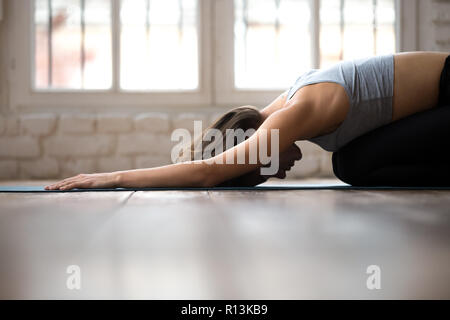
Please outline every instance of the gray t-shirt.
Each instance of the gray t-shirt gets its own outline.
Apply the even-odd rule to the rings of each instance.
[[[295,93],[301,88],[307,85],[325,82],[332,82],[343,86],[349,98],[350,103],[350,107],[345,119],[337,129],[331,133],[309,139],[309,141],[317,144],[327,151],[336,151],[352,140],[372,130],[389,123],[392,119],[392,104],[394,81],[394,55],[391,54],[373,57],[340,62],[329,68],[320,70],[316,69],[310,70],[299,77],[288,92],[287,100],[290,100]]]

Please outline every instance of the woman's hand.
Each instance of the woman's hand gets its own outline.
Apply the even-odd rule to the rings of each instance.
[[[236,178],[229,180],[217,186],[219,187],[253,187],[265,182],[271,177],[269,176],[262,176],[260,173],[260,169],[256,169],[256,170],[250,172],[246,174]]]
[[[219,185],[219,187],[251,187],[256,186],[267,181],[269,178],[274,177],[281,179],[286,178],[286,172],[290,170],[294,165],[296,161],[301,160],[302,156],[301,149],[295,144],[294,144],[285,151],[279,155],[279,169],[277,173],[273,175],[269,176],[260,174],[260,169],[257,169],[248,173],[244,175],[225,182]],[[269,164],[265,166],[271,166]]]
[[[46,186],[44,190],[68,190],[76,188],[82,189],[87,188],[112,188],[117,187],[118,183],[118,175],[113,172],[111,173],[82,174],[59,181],[54,184]]]
[[[286,178],[286,172],[290,170],[294,165],[296,160],[297,161],[298,161],[302,159],[302,155],[301,150],[294,142],[294,144],[287,149],[287,150],[280,154],[279,159],[279,168],[278,172],[273,176],[280,179],[282,179]]]

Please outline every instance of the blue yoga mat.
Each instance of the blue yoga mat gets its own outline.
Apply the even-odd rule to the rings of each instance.
[[[172,188],[167,187],[145,188],[122,188],[104,189],[100,188],[96,189],[83,189],[61,190],[45,190],[43,186],[0,186],[0,193],[39,193],[72,192],[109,192],[132,191],[278,191],[301,190],[450,190],[450,187],[392,187],[386,186],[364,187],[358,187],[349,185],[337,184],[297,184],[287,185],[267,185],[252,187],[224,187],[202,188]]]

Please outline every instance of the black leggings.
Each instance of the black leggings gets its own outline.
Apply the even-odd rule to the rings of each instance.
[[[333,154],[333,169],[336,176],[343,181],[354,186],[450,186],[450,55],[446,60],[443,72],[441,76],[439,102],[438,106],[427,111],[415,114],[374,130],[352,141]]]

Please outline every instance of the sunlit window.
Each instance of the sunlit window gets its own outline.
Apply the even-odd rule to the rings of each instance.
[[[298,72],[307,69],[311,66],[311,34],[310,25],[311,13],[308,0],[235,0],[235,86],[239,88],[270,89],[288,87],[298,76]]]
[[[111,18],[111,5],[110,0],[35,0],[35,7],[35,88],[40,89],[107,89],[111,87],[112,81]]]
[[[121,88],[129,90],[159,90],[182,89],[195,89],[198,85],[198,46],[197,23],[197,0],[121,0],[121,55],[120,82]]]
[[[350,59],[395,52],[395,0],[321,0],[320,17],[321,33],[320,31],[321,67],[325,67],[333,64],[341,60]]]
[[[309,0],[235,0],[235,87],[240,88],[265,89],[286,88],[301,73],[311,68],[328,66],[342,60],[395,52],[395,0],[320,0],[320,13],[315,15],[313,2]],[[313,47],[321,48],[318,53],[320,65],[314,66],[311,54]],[[319,37],[315,37],[313,33],[313,22],[314,16],[320,16],[319,27]],[[312,43],[315,39],[319,39],[319,44]]]
[[[197,0],[125,0],[117,1],[120,5],[120,36],[111,33],[115,29],[112,23],[112,0],[35,0],[35,89],[108,89],[112,87],[114,69],[119,70],[116,76],[120,78],[120,89],[129,90],[159,90],[194,89],[198,87],[198,69]],[[112,43],[114,35],[120,44],[120,50],[114,53]],[[120,56],[120,67],[113,65],[113,53]]]
[[[279,90],[288,88],[300,74],[312,68],[323,68],[342,60],[396,52],[396,0],[226,0],[227,10],[214,12],[213,8],[225,3],[214,0],[34,0],[34,61],[33,66],[34,88],[38,90],[104,90],[114,92],[134,91],[155,92],[194,91],[200,87],[200,74],[220,77],[220,71],[230,74],[232,70],[234,77],[225,77],[229,88],[257,90]],[[227,50],[234,50],[234,55],[221,61],[215,53],[220,44]],[[200,11],[207,23],[211,30],[200,29]],[[217,36],[211,42],[210,36],[233,31],[234,38]],[[212,86],[205,77],[209,90],[221,90],[219,80]],[[204,52],[200,52],[201,38]],[[225,30],[231,23],[234,28]],[[210,44],[211,48],[205,48],[205,44]]]

